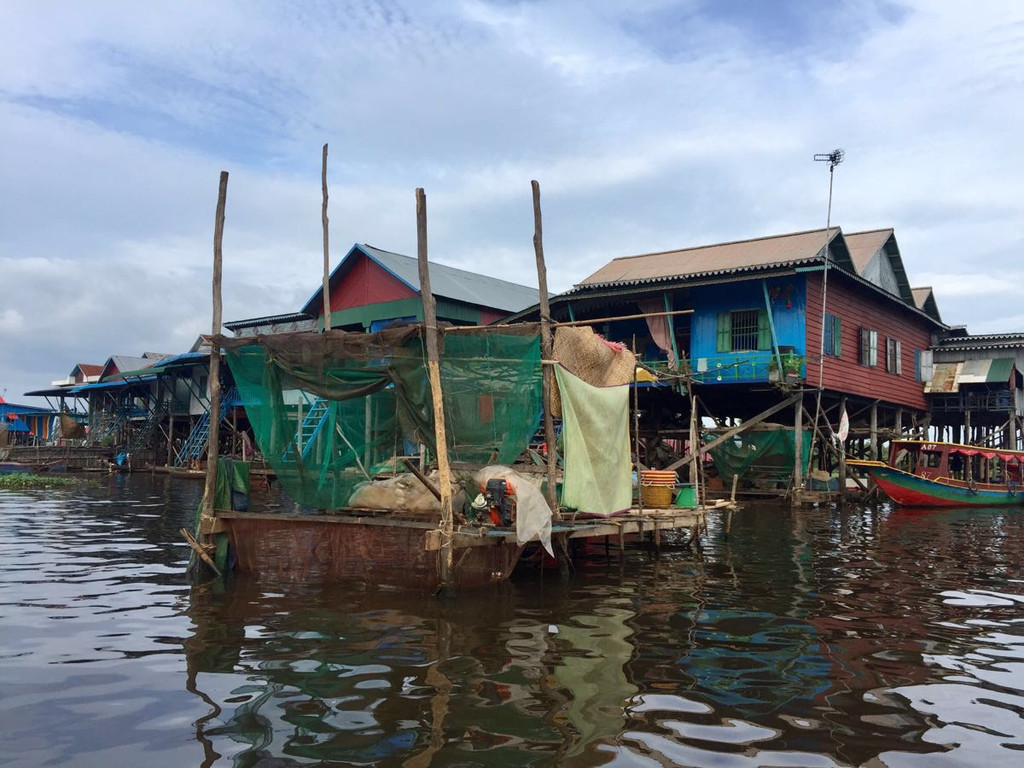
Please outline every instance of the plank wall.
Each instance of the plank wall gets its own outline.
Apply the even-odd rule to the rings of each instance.
[[[915,372],[915,350],[928,349],[933,324],[905,306],[898,298],[888,299],[869,289],[858,285],[837,270],[830,270],[826,296],[827,311],[841,318],[841,357],[825,356],[824,387],[828,390],[875,399],[919,410],[927,409],[922,382],[918,381]],[[817,358],[821,342],[822,296],[822,272],[813,272],[806,275],[806,305],[807,361],[806,378],[808,385],[816,386],[818,382]],[[861,327],[878,331],[878,365],[871,367],[859,364]],[[886,338],[901,340],[902,375],[889,374],[886,364]]]
[[[345,273],[331,291],[330,304],[332,312],[350,308],[410,298],[418,297],[418,293],[360,253],[358,258]],[[317,313],[322,316],[322,304]]]

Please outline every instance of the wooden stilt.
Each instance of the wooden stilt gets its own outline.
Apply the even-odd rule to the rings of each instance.
[[[845,442],[840,442],[837,447],[838,449],[838,476],[840,488],[840,503],[845,504],[847,497],[847,472]],[[840,420],[846,409],[846,397],[842,396],[840,400]]]
[[[878,434],[878,401],[871,403],[869,419],[869,456],[871,460],[878,460],[879,455]]]
[[[794,460],[793,483],[793,498],[795,502],[799,497],[800,492],[803,487],[803,459],[802,455],[803,451],[803,412],[802,395],[795,405],[794,432],[794,447],[795,453]]]
[[[426,198],[423,188],[416,188],[418,263],[421,295],[424,315],[428,376],[433,406],[435,449],[438,465],[441,498],[439,570],[440,591],[450,590],[454,584],[453,563],[453,524],[451,472],[448,457],[440,373],[438,333],[435,302],[431,289],[428,259]]]

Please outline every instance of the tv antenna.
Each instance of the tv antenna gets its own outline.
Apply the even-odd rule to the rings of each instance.
[[[814,160],[818,162],[827,162],[829,166],[829,190],[825,236],[824,257],[824,269],[822,275],[822,287],[821,298],[822,310],[819,355],[819,365],[816,404],[813,421],[812,440],[817,431],[818,418],[821,411],[821,402],[823,390],[823,378],[825,351],[826,325],[826,307],[829,261],[830,263],[829,248],[831,240],[831,212],[834,172],[836,166],[842,163],[845,158],[845,150],[838,148],[828,153],[819,153],[814,155]],[[810,464],[810,458],[806,469],[809,474]],[[807,473],[802,473],[804,481]],[[842,445],[839,450],[844,450]],[[802,458],[797,457],[798,462]]]

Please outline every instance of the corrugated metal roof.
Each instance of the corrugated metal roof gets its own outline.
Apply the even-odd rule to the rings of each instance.
[[[891,228],[843,235],[850,253],[851,259],[859,274],[863,273],[869,262],[885,244],[895,230]]]
[[[957,393],[962,385],[989,384],[1005,384],[1009,382],[1015,362],[1012,358],[998,358],[934,364],[931,381],[925,382],[924,392],[929,393]]]
[[[134,371],[151,367],[156,364],[157,360],[150,358],[113,355],[104,366],[104,371],[109,367],[112,362],[119,372],[124,371]]]
[[[275,315],[225,322],[223,326],[233,331],[237,329],[242,328],[266,325],[294,323],[306,321],[312,322],[315,319],[301,312]],[[319,290],[316,295],[320,295]]]
[[[827,231],[822,229],[804,232],[663,252],[616,258],[577,285],[580,289],[619,283],[651,282],[696,275],[717,274],[744,271],[771,266],[796,265],[822,259]],[[839,228],[832,227],[827,234],[830,244],[841,234]],[[838,263],[852,269],[852,263]],[[842,257],[846,256],[844,247]]]
[[[432,291],[434,296],[509,312],[516,312],[537,303],[539,299],[539,289],[429,261],[428,266]],[[415,291],[420,291],[418,259],[384,250],[365,244],[356,244],[332,273],[332,278],[357,251],[361,252]],[[303,313],[309,313],[313,303],[320,300],[320,291],[316,291],[303,308]]]
[[[1008,334],[991,334],[958,336],[941,340],[939,345],[943,350],[958,351],[967,351],[983,349],[1004,349],[1010,347],[1024,347],[1024,333],[1010,333]]]

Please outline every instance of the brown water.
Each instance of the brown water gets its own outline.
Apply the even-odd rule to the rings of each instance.
[[[137,475],[104,477],[93,487],[0,495],[0,766],[297,766],[304,765],[613,766],[885,766],[1024,765],[1024,510],[909,512],[866,508],[796,512],[752,505],[735,517],[728,539],[714,518],[702,557],[669,545],[659,555],[637,548],[619,556],[594,547],[568,582],[530,567],[510,583],[441,603],[431,598],[345,586],[281,590],[243,579],[191,587],[183,575],[188,552],[176,531],[190,519],[201,491],[198,483]]]

